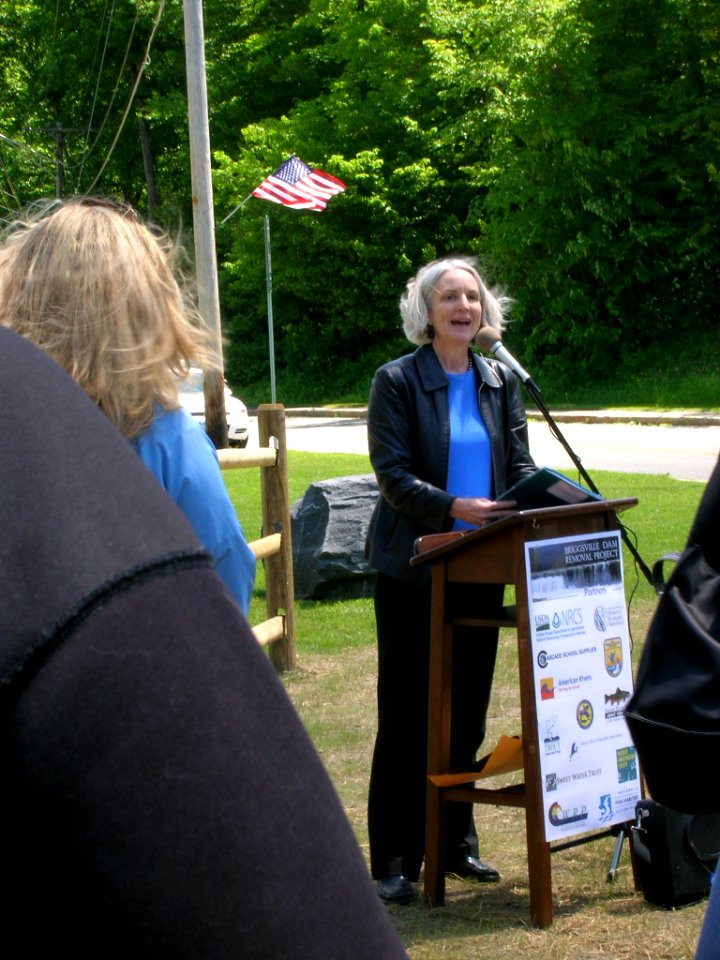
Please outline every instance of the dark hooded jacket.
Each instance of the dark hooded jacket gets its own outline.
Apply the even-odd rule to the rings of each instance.
[[[327,957],[336,960],[406,960],[406,954],[371,883],[365,861],[322,764],[272,667],[183,516],[127,443],[61,368],[16,334],[0,328],[0,583],[0,677],[2,784],[0,811],[5,889],[1,914],[8,955],[34,957],[58,955],[109,960],[270,960]]]

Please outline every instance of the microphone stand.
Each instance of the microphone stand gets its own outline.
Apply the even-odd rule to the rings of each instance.
[[[544,402],[539,389],[530,376],[523,380],[525,387],[547,422],[554,437],[560,442],[589,488],[595,493],[602,495],[585,469],[580,460],[569,445]],[[640,556],[635,546],[630,540],[624,525],[618,520],[622,538],[625,544],[645,578],[651,586],[655,586],[652,573]]]

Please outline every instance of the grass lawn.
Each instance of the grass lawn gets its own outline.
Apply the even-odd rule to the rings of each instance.
[[[410,906],[390,908],[391,915],[412,960],[466,960],[480,956],[493,960],[565,960],[691,960],[704,910],[703,903],[673,912],[653,907],[634,888],[627,846],[613,884],[606,880],[615,841],[609,837],[553,855],[554,923],[547,931],[530,928],[524,818],[522,811],[482,806],[475,813],[484,857],[502,871],[501,884],[483,888],[449,878],[445,906],[429,909],[420,896]],[[372,602],[365,599],[327,602],[301,601],[297,604],[298,669],[284,676],[284,684],[330,774],[363,851],[367,854],[365,810],[368,775],[375,728],[375,653]],[[640,504],[621,516],[636,538],[638,551],[649,567],[661,553],[682,547],[704,485],[657,476],[598,473],[594,479],[607,498],[636,496]],[[499,735],[520,733],[515,633],[503,631],[490,711],[487,743],[494,743]],[[302,496],[310,483],[328,477],[370,472],[366,456],[289,453],[290,502]],[[225,472],[226,481],[248,537],[254,539],[260,531],[260,503],[258,470]],[[625,554],[625,576],[635,660],[655,602],[653,592]],[[264,619],[264,575],[260,569],[250,616],[253,623]]]

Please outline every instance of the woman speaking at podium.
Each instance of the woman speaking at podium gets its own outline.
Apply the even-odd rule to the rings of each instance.
[[[424,856],[428,683],[430,631],[430,567],[410,567],[415,539],[425,534],[476,527],[511,514],[513,502],[497,502],[496,497],[536,468],[528,450],[526,417],[516,377],[506,366],[475,354],[471,347],[482,324],[503,331],[509,300],[488,290],[473,258],[456,257],[429,262],[410,280],[400,302],[404,333],[419,349],[379,367],[372,383],[368,412],[369,453],[381,492],[369,528],[365,554],[378,573],[374,598],[378,645],[378,723],[369,790],[368,819],[372,874],[381,898],[388,903],[410,902]],[[483,740],[497,646],[497,628],[456,627],[453,684],[452,767],[469,767]],[[499,871],[481,862],[471,805],[453,803],[448,816],[447,871],[480,882],[498,881]],[[454,584],[448,599],[455,616],[489,613],[502,604],[502,587]]]

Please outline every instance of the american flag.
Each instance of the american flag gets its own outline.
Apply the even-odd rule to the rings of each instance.
[[[345,184],[330,174],[310,167],[294,154],[263,181],[252,193],[255,197],[298,209],[324,210],[332,196],[346,190]]]

